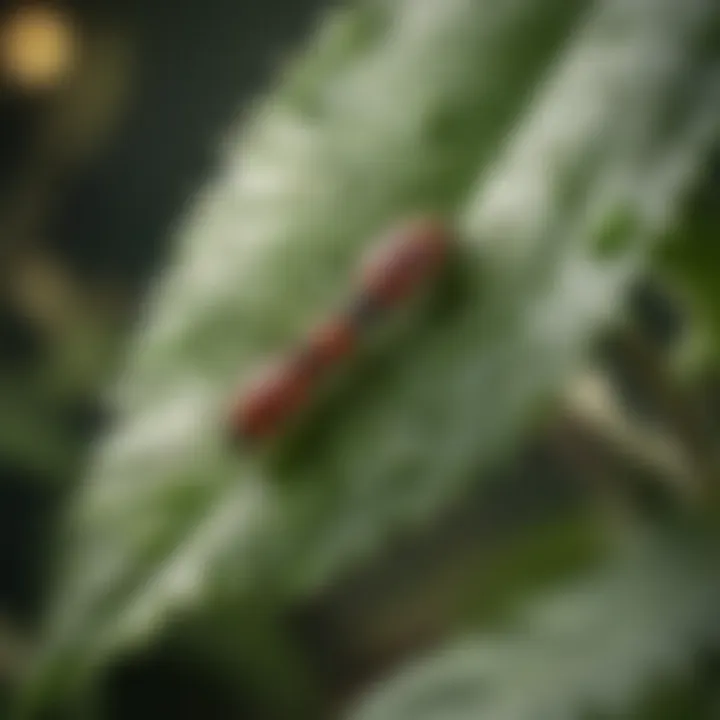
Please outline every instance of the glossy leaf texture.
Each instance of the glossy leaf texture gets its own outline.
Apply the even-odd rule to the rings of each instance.
[[[364,699],[349,715],[353,720],[467,720],[486,716],[502,720],[567,720],[588,717],[635,717],[634,711],[644,703],[648,693],[665,682],[690,675],[696,653],[720,643],[720,626],[716,611],[720,597],[720,577],[717,570],[717,556],[689,546],[693,543],[655,542],[636,547],[576,584],[531,604],[503,633],[476,633],[411,666]]]
[[[241,133],[227,142],[228,164],[221,177],[209,184],[186,220],[177,258],[155,297],[117,393],[119,425],[103,445],[69,523],[66,554],[44,654],[29,692],[39,697],[68,682],[61,671],[91,666],[133,642],[144,642],[177,612],[208,612],[215,597],[235,597],[240,613],[244,595],[264,592],[268,605],[290,602],[331,582],[414,525],[428,521],[527,434],[543,402],[550,400],[584,358],[589,341],[621,308],[623,290],[642,266],[654,241],[679,212],[683,191],[702,164],[717,123],[717,98],[707,77],[704,34],[718,10],[706,0],[508,1],[446,0],[365,1],[328,19],[306,56],[297,61]],[[224,442],[221,416],[233,388],[269,356],[292,345],[311,322],[343,298],[354,266],[373,234],[398,215],[417,208],[443,210],[459,226],[458,275],[444,302],[414,321],[350,377],[338,396],[278,455],[230,450]]]

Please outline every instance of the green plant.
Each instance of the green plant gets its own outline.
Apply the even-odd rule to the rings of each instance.
[[[69,520],[57,591],[44,640],[22,704],[28,717],[60,701],[87,700],[104,665],[175,630],[231,673],[243,674],[267,717],[317,717],[328,710],[332,693],[307,667],[300,642],[284,628],[287,617],[400,545],[422,537],[455,505],[494,487],[493,476],[534,437],[549,438],[561,413],[589,412],[596,433],[597,407],[569,402],[566,391],[590,364],[596,339],[620,331],[628,292],[639,277],[654,273],[662,241],[690,248],[686,201],[718,135],[716,8],[704,0],[627,2],[366,0],[329,18],[305,56],[293,64],[275,92],[258,105],[221,178],[208,184],[186,224],[176,262],[160,286],[117,392],[120,423],[102,445]],[[644,523],[631,511],[620,534],[612,521],[597,534],[621,540],[601,553],[611,570],[551,605],[553,620],[530,626],[525,640],[483,640],[493,614],[464,603],[442,600],[443,636],[473,634],[445,659],[430,660],[358,709],[356,718],[574,718],[586,710],[628,709],[647,683],[711,637],[717,600],[712,524],[686,496],[699,496],[704,511],[719,466],[678,431],[680,412],[661,422],[668,446],[679,445],[680,468],[651,451],[648,473],[672,481],[672,519],[653,520],[652,541],[636,539]],[[336,302],[367,239],[394,217],[417,206],[440,210],[455,218],[461,235],[457,276],[435,311],[417,318],[378,356],[355,370],[338,399],[277,454],[229,451],[216,420],[237,378],[295,339],[316,314]],[[646,437],[627,431],[589,467],[580,460],[577,475],[609,477],[615,503],[633,487],[621,440],[644,449]],[[517,553],[531,552],[548,523],[590,523],[585,502],[575,499],[529,527]],[[542,577],[494,589],[504,605],[565,568],[564,552],[549,552]],[[685,398],[665,358],[649,353],[664,369],[651,392]],[[468,587],[480,569],[471,552],[442,587]],[[511,548],[521,534],[516,530],[495,537],[500,547]],[[518,494],[544,480],[525,470]],[[572,562],[590,570],[597,551]],[[503,581],[501,553],[489,584]]]

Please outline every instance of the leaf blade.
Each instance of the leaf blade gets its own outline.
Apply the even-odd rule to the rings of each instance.
[[[529,0],[499,5],[453,0],[441,6],[414,2],[389,5],[393,31],[379,47],[362,45],[357,58],[318,73],[313,102],[327,114],[318,121],[291,96],[262,107],[248,135],[240,181],[229,171],[206,195],[187,228],[183,254],[159,295],[118,395],[126,419],[100,451],[92,479],[77,505],[64,594],[57,601],[49,665],[78,657],[104,657],[143,636],[172,610],[201,610],[225,582],[238,596],[264,582],[286,601],[319,588],[401,528],[425,518],[458,493],[476,467],[483,467],[527,431],[537,404],[579,363],[591,334],[616,311],[621,289],[640,265],[664,213],[657,212],[678,198],[676,185],[698,166],[708,128],[696,132],[697,107],[689,105],[668,139],[653,114],[672,102],[693,60],[694,36],[712,11],[703,0],[688,1],[680,18],[671,3],[635,3],[626,26],[626,2],[601,2],[554,66],[548,60],[561,35],[581,14],[582,6],[557,1],[543,46],[510,73],[521,87],[495,118],[474,127],[488,107],[505,96],[497,85],[476,87],[477,67],[510,68],[517,41],[549,7]],[[345,274],[369,232],[411,201],[458,210],[475,298],[449,323],[429,323],[396,354],[413,360],[384,369],[343,408],[312,459],[297,458],[278,478],[254,457],[231,457],[221,445],[215,415],[235,376],[284,343],[342,290]],[[599,219],[627,205],[635,221],[625,231],[626,249],[613,263],[595,263]],[[239,526],[207,554],[199,549],[216,513],[249,487],[242,511],[254,521]],[[175,592],[166,572],[175,558],[187,564],[197,592]],[[549,121],[581,100],[589,103],[574,123],[575,136],[556,132]],[[231,579],[241,557],[249,569],[242,582]],[[631,113],[634,122],[618,130],[619,107]],[[522,106],[530,118],[515,131],[514,118]],[[450,59],[435,74],[433,61],[446,53]],[[488,287],[477,288],[487,269],[493,269]],[[531,94],[550,66],[549,83]],[[657,68],[658,51],[673,59]],[[553,167],[557,181],[547,183],[546,167]],[[611,30],[618,24],[626,28],[619,41]],[[635,155],[627,152],[639,137],[643,142]]]
[[[689,548],[664,542],[634,549],[625,557],[617,558],[582,581],[531,604],[506,633],[473,635],[413,665],[367,696],[348,716],[355,720],[400,720],[404,718],[458,720],[482,717],[516,720],[543,718],[578,718],[591,711],[621,716],[630,711],[654,681],[668,674],[680,675],[702,642],[718,642],[717,604],[719,588],[716,564],[706,552],[702,560]]]

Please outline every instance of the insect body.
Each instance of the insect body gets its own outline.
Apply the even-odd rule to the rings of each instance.
[[[452,237],[446,225],[432,218],[421,218],[400,226],[386,235],[362,265],[360,279],[361,293],[379,307],[388,307],[402,301],[443,267]]]
[[[289,420],[303,411],[320,383],[342,363],[351,358],[364,334],[387,310],[404,301],[442,269],[452,241],[452,234],[445,224],[432,218],[421,218],[403,224],[386,234],[361,267],[357,290],[347,309],[339,312],[313,330],[299,351],[270,366],[242,392],[231,413],[231,434],[238,439],[259,441],[276,436]]]
[[[315,374],[306,369],[304,365],[293,358],[286,362],[279,362],[269,366],[245,388],[239,401],[232,410],[230,422],[232,435],[236,439],[259,441],[274,435],[289,416],[301,411],[307,402]]]

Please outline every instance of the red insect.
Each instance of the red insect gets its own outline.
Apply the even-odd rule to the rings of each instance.
[[[274,435],[289,416],[302,410],[309,399],[315,372],[294,358],[287,362],[278,362],[269,366],[245,388],[239,401],[232,410],[230,421],[233,437],[257,441]]]
[[[323,374],[351,355],[355,348],[357,338],[352,319],[341,315],[315,328],[311,334],[307,346],[299,353],[284,362],[276,363],[267,368],[246,388],[233,412],[231,423],[234,435],[244,438],[258,440],[275,435],[290,417],[302,411],[310,399],[315,383],[321,379]]]
[[[271,365],[243,392],[231,415],[231,431],[235,437],[257,441],[275,436],[290,419],[305,408],[317,384],[330,372],[353,354],[363,331],[384,310],[402,301],[443,267],[453,236],[447,226],[434,218],[420,218],[404,224],[389,232],[361,268],[359,291],[349,310],[339,313],[312,331],[304,348],[283,362]]]
[[[384,308],[395,304],[414,292],[418,286],[433,276],[442,268],[453,238],[450,230],[441,220],[429,217],[423,217],[405,223],[390,231],[363,264],[360,277],[361,293],[379,306]]]

